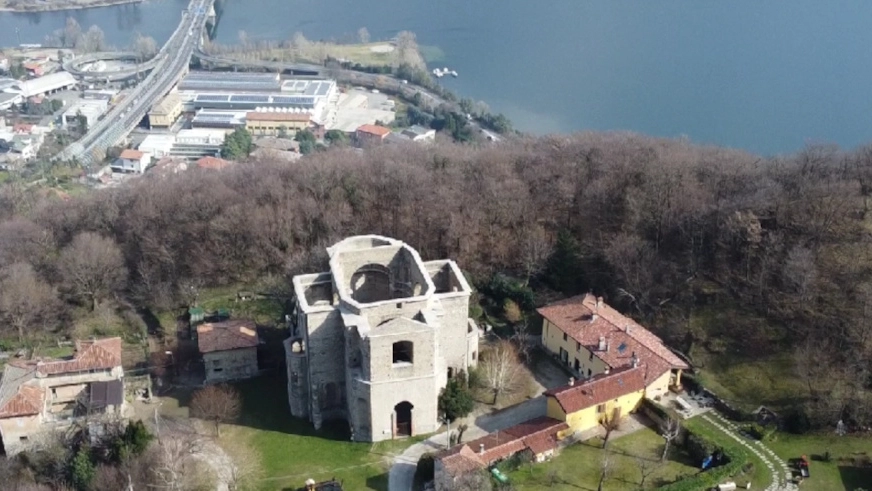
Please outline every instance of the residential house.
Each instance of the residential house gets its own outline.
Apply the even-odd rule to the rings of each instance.
[[[547,400],[547,416],[566,423],[568,427],[559,437],[565,437],[573,433],[578,433],[597,428],[603,423],[620,421],[623,417],[636,410],[644,397],[647,383],[646,374],[647,367],[640,365],[618,369],[613,372],[606,372],[580,382],[571,381],[568,385],[550,390],[545,393]]]
[[[653,398],[666,392],[671,387],[681,387],[681,372],[690,366],[669,349],[661,339],[639,324],[604,303],[602,298],[587,294],[566,299],[538,309],[543,318],[542,345],[581,380],[636,364],[646,366],[646,395]]]
[[[257,349],[259,342],[255,322],[250,320],[229,320],[227,321],[201,324],[196,328],[198,347],[204,362],[206,375],[205,382],[210,383],[251,377],[257,374],[258,368]]]
[[[381,126],[369,124],[365,124],[357,128],[355,132],[355,138],[359,146],[365,146],[379,144],[383,143],[385,139],[392,131],[388,128]]]
[[[119,337],[98,340],[76,341],[76,353],[68,359],[13,360],[5,366],[0,388],[0,435],[7,455],[15,454],[38,442],[41,437],[54,431],[68,427],[81,418],[123,417],[125,407],[121,359],[122,343]]]
[[[455,446],[436,455],[434,469],[436,491],[448,491],[454,489],[456,481],[464,475],[474,471],[483,470],[500,461],[522,452],[528,452],[535,462],[541,462],[551,457],[558,446],[560,435],[568,430],[567,424],[559,420],[548,417],[539,417],[466,443]]]
[[[412,141],[417,142],[434,141],[436,132],[434,129],[428,128],[418,125],[414,125],[402,131],[403,135],[408,137]]]
[[[143,173],[147,169],[151,162],[151,158],[150,154],[138,150],[130,149],[124,149],[117,159],[111,165],[112,170],[117,172],[136,173]]]

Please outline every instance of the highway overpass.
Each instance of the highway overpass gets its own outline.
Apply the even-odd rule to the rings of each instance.
[[[120,141],[137,126],[154,104],[169,91],[188,70],[190,59],[203,36],[207,18],[213,11],[213,0],[191,0],[187,10],[183,12],[180,24],[154,59],[154,67],[146,79],[136,86],[122,102],[114,107],[106,116],[91,127],[85,136],[55,156],[56,160],[77,160],[86,166],[102,162],[107,149]]]

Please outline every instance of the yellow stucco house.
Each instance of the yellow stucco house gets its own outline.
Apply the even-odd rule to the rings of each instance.
[[[644,397],[647,380],[645,378],[645,367],[641,366],[621,368],[614,372],[603,373],[581,382],[572,382],[568,385],[547,391],[547,417],[564,422],[569,426],[557,435],[560,439],[572,434],[595,428],[607,421],[619,421],[628,414],[636,410]]]
[[[668,391],[670,387],[680,387],[682,371],[690,368],[688,364],[671,351],[661,340],[647,329],[604,303],[602,298],[588,294],[569,298],[537,309],[543,319],[542,346],[550,352],[581,381],[589,380],[601,374],[614,373],[625,368],[638,366],[644,370],[645,396],[653,398]]]

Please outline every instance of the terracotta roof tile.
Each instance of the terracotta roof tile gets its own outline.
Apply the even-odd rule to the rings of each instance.
[[[307,113],[275,112],[246,112],[246,119],[251,121],[292,122],[309,122],[311,119],[311,115]]]
[[[669,369],[689,369],[688,365],[668,348],[661,339],[639,324],[602,302],[597,306],[598,300],[593,295],[587,294],[566,299],[538,309],[539,313],[552,324],[584,346],[612,368],[617,368],[631,364],[632,355],[635,353],[640,362],[648,365],[650,371],[662,373]],[[607,344],[607,349],[599,349],[601,337]]]
[[[446,472],[456,476],[480,468],[484,468],[493,463],[509,457],[526,449],[530,449],[536,454],[555,448],[557,444],[557,433],[569,428],[567,424],[556,419],[545,417],[539,417],[502,430],[498,431],[477,439],[444,451],[437,456],[441,461]]]
[[[132,149],[125,149],[120,153],[119,158],[123,159],[132,160],[140,160],[144,155],[144,153],[140,151]]]
[[[388,128],[376,125],[369,124],[365,124],[357,128],[357,132],[365,133],[377,136],[383,138],[388,135],[392,131]]]
[[[231,320],[229,321],[202,324],[197,327],[198,346],[201,353],[205,353],[243,348],[257,347],[259,343],[255,322],[251,320]]]
[[[547,391],[545,396],[555,398],[565,413],[570,414],[586,408],[592,407],[631,393],[644,390],[647,384],[644,365],[635,368],[629,367],[606,374],[597,375],[586,381],[565,386]]]
[[[66,360],[36,361],[36,367],[37,373],[44,376],[48,375],[95,370],[105,370],[121,366],[122,338],[115,337],[106,339],[82,341],[76,341],[76,352],[72,359]]]
[[[196,163],[197,167],[203,169],[210,169],[217,170],[225,168],[231,164],[229,161],[220,158],[208,156],[199,159]]]

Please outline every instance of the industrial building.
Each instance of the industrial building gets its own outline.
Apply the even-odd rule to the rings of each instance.
[[[231,111],[209,110],[202,110],[197,112],[191,121],[192,128],[201,128],[234,129],[238,127],[242,127],[246,125],[245,119],[246,111]]]
[[[180,91],[188,91],[201,92],[205,91],[234,92],[257,92],[261,91],[272,92],[281,92],[282,82],[279,74],[236,72],[216,72],[192,71],[177,84]]]
[[[275,111],[262,111],[248,112],[245,117],[245,126],[248,131],[257,136],[278,136],[284,132],[289,137],[293,136],[300,130],[308,129],[311,123],[311,115],[307,113],[290,111],[284,109]]]
[[[150,128],[161,127],[168,128],[172,126],[182,113],[182,103],[181,99],[177,93],[169,93],[160,101],[156,104],[148,114]]]
[[[26,98],[50,94],[75,87],[77,82],[75,78],[68,72],[58,72],[19,83],[20,93]]]
[[[90,127],[97,122],[100,117],[108,111],[108,107],[109,101],[104,99],[84,99],[78,101],[63,113],[61,119],[62,127],[66,129],[72,127],[76,127],[79,123],[78,119],[79,115],[83,116],[86,120],[87,126]]]
[[[212,129],[199,128],[182,130],[175,135],[161,135],[153,134],[146,137],[138,148],[141,152],[145,152],[156,158],[161,158],[169,156],[194,160],[208,156],[218,156],[225,139],[226,131],[221,129]]]

